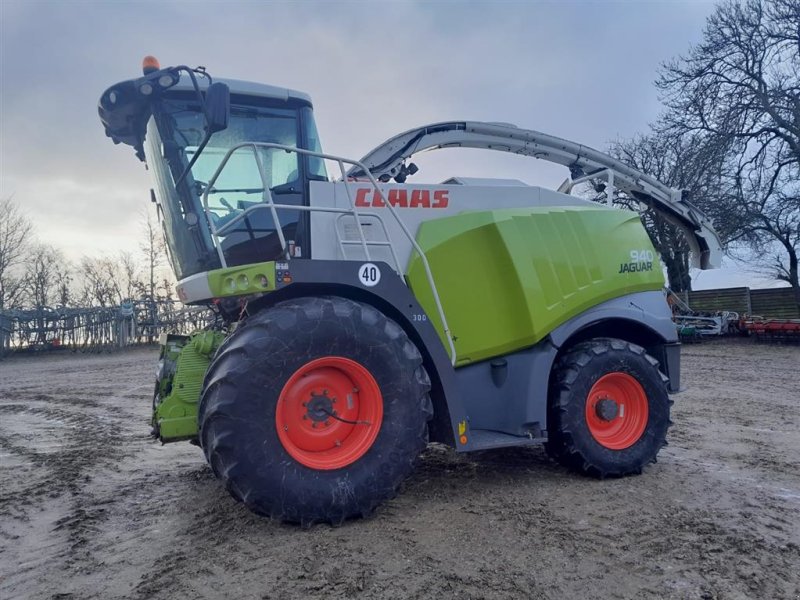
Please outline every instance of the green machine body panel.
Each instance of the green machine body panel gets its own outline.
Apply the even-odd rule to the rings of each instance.
[[[206,330],[193,333],[189,336],[168,334],[162,337],[161,344],[160,365],[154,401],[152,422],[155,436],[163,442],[176,441],[194,438],[198,432],[197,416],[198,404],[204,377],[212,356],[225,337],[223,332]]]
[[[502,355],[536,344],[557,326],[595,305],[626,294],[663,289],[664,279],[658,256],[636,213],[611,208],[570,206],[467,212],[421,223],[416,239],[428,259],[456,349],[458,366]],[[421,260],[416,254],[410,261],[406,276],[410,287],[434,324],[444,344],[448,347]]]

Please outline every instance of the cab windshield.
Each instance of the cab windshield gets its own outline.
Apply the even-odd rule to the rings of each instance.
[[[263,170],[264,181],[276,204],[303,205],[306,192],[304,179],[326,179],[323,161],[278,149],[245,147],[235,150],[209,191],[208,186],[225,155],[234,146],[247,142],[273,143],[293,147],[319,149],[311,107],[302,107],[270,106],[266,103],[256,106],[238,104],[233,96],[228,128],[214,134],[199,156],[183,184],[176,190],[172,185],[197,151],[205,135],[205,120],[199,104],[192,98],[166,98],[162,102],[153,127],[149,127],[147,145],[160,143],[162,149],[154,155],[165,161],[155,171],[168,238],[173,237],[173,262],[183,277],[207,269],[209,261],[217,261],[201,201],[203,193],[208,190],[208,220],[223,231],[221,245],[227,264],[231,266],[277,259],[283,251],[271,212],[267,210],[258,210],[233,223],[234,218],[248,208],[262,202],[264,185],[259,165]],[[306,229],[302,213],[291,210],[278,210],[278,218],[287,245],[293,248],[300,247]],[[200,236],[205,247],[205,260],[194,250],[180,228],[195,230],[194,238]],[[171,171],[172,177],[158,177],[158,170]],[[155,161],[152,147],[148,152],[149,163]]]
[[[268,189],[299,181],[298,154],[274,149],[245,147],[236,150],[215,182],[214,188],[209,194],[209,204],[212,211],[221,216],[231,209],[227,207],[260,200],[263,187],[256,155],[256,151],[263,166]],[[265,142],[295,147],[299,145],[297,112],[290,109],[257,109],[232,107],[228,128],[214,134],[192,168],[192,176],[198,188],[203,191],[229,149],[244,142]],[[201,112],[177,106],[174,114],[176,139],[183,148],[187,162],[192,158],[204,136],[204,119]]]

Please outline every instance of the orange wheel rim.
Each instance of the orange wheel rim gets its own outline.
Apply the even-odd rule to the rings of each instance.
[[[646,393],[640,383],[633,376],[620,372],[613,372],[603,376],[592,386],[586,401],[585,415],[588,428],[592,436],[600,445],[613,450],[621,450],[631,447],[640,439],[646,428],[648,420],[648,402]]]
[[[369,371],[359,363],[343,357],[329,356],[310,361],[297,370],[288,380],[281,391],[276,409],[276,427],[280,442],[290,456],[305,466],[320,470],[331,470],[345,467],[357,461],[372,447],[380,429],[383,416],[383,401],[379,386]]]

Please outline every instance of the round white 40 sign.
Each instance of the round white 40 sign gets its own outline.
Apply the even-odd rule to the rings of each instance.
[[[358,275],[360,283],[367,287],[372,287],[378,284],[381,278],[381,273],[379,267],[372,263],[364,263],[359,269]]]

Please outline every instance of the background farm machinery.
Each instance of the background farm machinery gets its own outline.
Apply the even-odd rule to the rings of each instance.
[[[791,303],[785,304],[781,303],[782,296],[788,296],[787,289],[767,290],[752,290],[741,288],[746,294],[747,302],[746,308],[752,310],[753,304],[749,298],[752,291],[767,298],[766,307],[773,315],[767,316],[733,310],[702,310],[719,304],[740,308],[735,298],[730,298],[730,290],[708,290],[696,294],[702,294],[692,308],[687,301],[689,294],[679,295],[669,291],[669,301],[673,311],[673,318],[682,343],[696,343],[702,339],[724,336],[750,336],[760,341],[791,343],[800,343],[800,318],[794,318]]]
[[[11,353],[62,349],[81,350],[94,350],[148,343],[155,343],[163,331],[186,332],[206,326],[213,320],[213,314],[201,307],[185,306],[179,302],[164,300],[138,300],[124,303],[119,306],[97,307],[45,307],[0,311],[0,357]]]

